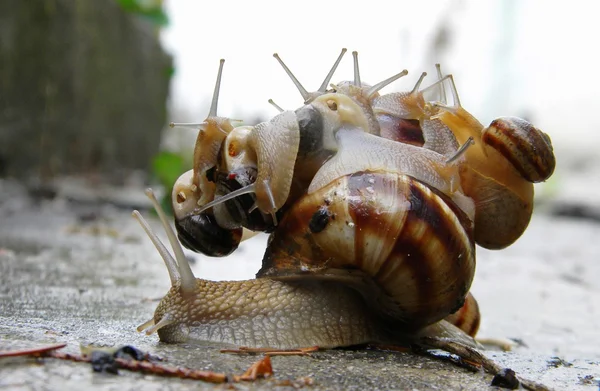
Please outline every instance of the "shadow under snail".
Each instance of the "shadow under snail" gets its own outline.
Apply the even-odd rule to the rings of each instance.
[[[546,172],[523,173],[533,165],[505,157],[501,167],[529,183],[549,177],[554,167],[550,138],[522,120],[511,120],[506,137],[503,119],[485,129],[460,106],[451,76],[442,77],[430,87],[419,92],[424,73],[411,92],[379,95],[379,89],[405,74],[406,70],[372,87],[361,82],[355,53],[355,81],[339,83],[330,90],[325,89],[345,51],[344,49],[319,89],[309,94],[285,67],[303,95],[306,104],[294,111],[284,111],[270,121],[254,126],[233,127],[229,119],[215,116],[223,62],[221,63],[209,116],[200,127],[194,155],[194,169],[180,177],[172,191],[177,232],[184,246],[214,256],[228,255],[238,247],[244,228],[272,232],[262,266],[255,279],[244,281],[209,281],[195,278],[179,243],[158,203],[149,192],[174,252],[174,259],[138,213],[134,212],[165,261],[173,285],[158,306],[152,319],[137,327],[148,334],[157,332],[161,341],[174,343],[194,339],[224,342],[242,346],[282,349],[315,346],[329,348],[371,343],[400,344],[412,343],[459,353],[462,357],[476,355],[474,338],[479,324],[479,310],[469,291],[475,270],[475,245],[479,226],[491,229],[484,213],[496,218],[502,211],[482,209],[476,188],[495,176],[498,153],[488,150],[504,137],[546,145],[540,164]],[[454,106],[447,106],[443,81],[451,80]],[[423,92],[441,89],[439,102],[424,101]],[[512,239],[490,244],[490,248],[507,246]],[[535,155],[539,150],[536,146],[518,151]],[[409,142],[417,134],[423,141]],[[487,163],[486,155],[497,159]]]

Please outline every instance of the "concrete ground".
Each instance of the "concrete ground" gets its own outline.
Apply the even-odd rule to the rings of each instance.
[[[157,301],[169,288],[169,279],[163,263],[142,230],[130,216],[132,207],[148,207],[141,188],[124,189],[91,188],[76,182],[64,181],[51,191],[34,191],[14,182],[0,180],[0,350],[16,349],[63,342],[68,344],[66,351],[77,354],[80,344],[95,344],[103,346],[130,344],[166,359],[170,364],[240,375],[257,357],[221,354],[217,345],[168,345],[160,343],[155,335],[149,337],[136,332],[135,327],[152,316]],[[560,196],[535,215],[528,230],[516,244],[505,250],[495,252],[478,249],[478,268],[472,291],[479,302],[484,317],[479,337],[514,339],[522,343],[510,353],[487,351],[488,356],[523,376],[559,390],[597,390],[600,379],[600,287],[600,225],[591,213],[575,213],[579,204],[571,208]],[[274,378],[253,383],[236,383],[235,388],[281,388],[287,381],[309,376],[314,382],[308,389],[490,390],[491,375],[470,372],[446,362],[412,354],[359,350],[333,350],[315,353],[308,357],[273,357]],[[224,388],[205,383],[121,371],[119,376],[93,373],[89,365],[52,359],[37,360],[21,359],[0,359],[0,389],[96,389],[100,390]],[[250,279],[259,268],[266,237],[258,237],[243,244],[232,258],[215,260],[198,257],[193,269],[198,277],[214,279]],[[597,205],[587,205],[583,211],[599,210]]]

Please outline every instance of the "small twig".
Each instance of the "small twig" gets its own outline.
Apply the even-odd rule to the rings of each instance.
[[[475,349],[459,343],[442,339],[424,337],[423,340],[427,346],[440,349],[452,354],[454,354],[471,364],[480,365],[485,369],[485,371],[495,376],[500,373],[503,369],[499,364],[483,355]],[[517,378],[522,386],[526,389],[532,391],[551,391],[551,389],[542,384],[518,376]]]
[[[188,369],[189,368],[175,367],[146,361],[128,360],[119,358],[115,358],[115,362],[119,365],[120,368],[136,372],[142,372],[149,373],[161,376],[185,378],[189,379],[200,380],[215,383],[223,383],[227,381],[227,376],[223,373],[219,373],[208,371]],[[80,355],[52,351],[45,354],[49,357],[78,362],[92,362],[89,358]]]
[[[30,356],[41,356],[58,349],[64,348],[67,344],[62,344],[50,345],[50,346],[39,348],[28,349],[12,351],[0,351],[0,357],[7,357]]]

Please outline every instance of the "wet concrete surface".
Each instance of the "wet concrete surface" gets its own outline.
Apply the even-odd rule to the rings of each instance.
[[[80,344],[107,346],[129,344],[164,358],[171,364],[232,374],[242,374],[258,357],[219,354],[220,345],[170,345],[159,343],[156,334],[150,337],[136,332],[135,328],[152,316],[157,301],[169,289],[169,279],[163,263],[142,230],[131,217],[127,205],[146,207],[141,188],[118,193],[116,202],[98,202],[84,186],[69,187],[69,198],[59,191],[52,199],[34,199],[21,184],[0,180],[0,350],[16,349],[63,342],[68,352],[78,353]],[[503,251],[478,250],[478,268],[472,290],[484,315],[479,337],[514,339],[523,342],[511,352],[486,351],[487,355],[523,376],[559,390],[597,390],[600,377],[600,289],[597,282],[600,275],[600,223],[539,213],[534,217],[528,230],[516,244]],[[274,378],[250,383],[236,383],[233,387],[243,389],[282,388],[282,382],[308,376],[315,382],[305,389],[398,389],[421,390],[490,390],[491,375],[471,372],[444,361],[407,353],[360,350],[332,350],[314,353],[309,357],[273,357]],[[226,386],[121,371],[119,376],[93,373],[89,365],[50,359],[21,359],[0,359],[0,389],[100,389],[175,389],[222,388]],[[243,244],[233,257],[225,259],[198,258],[192,269],[198,277],[213,279],[251,279],[259,267],[267,238],[259,236]],[[155,220],[152,225],[164,237]]]

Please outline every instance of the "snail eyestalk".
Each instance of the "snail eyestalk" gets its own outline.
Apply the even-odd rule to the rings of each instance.
[[[231,192],[216,199],[206,204],[199,209],[198,213],[201,213],[215,206],[242,195],[246,194],[255,193],[256,191],[256,186],[253,182],[252,184],[246,186]]]
[[[411,94],[414,94],[418,92],[419,90],[419,88],[422,83],[422,82],[427,75],[427,73],[425,72],[423,72],[416,83],[412,91],[411,90]]]
[[[278,222],[276,216],[276,209],[277,211],[276,205],[272,191],[268,180],[266,178],[263,182],[264,186],[265,186],[265,190],[272,208],[270,213],[272,217],[274,225],[277,226]]]
[[[321,93],[325,93],[328,85],[340,62],[347,50],[346,48],[342,48],[341,52],[336,61],[329,72],[321,85],[317,91]]]
[[[451,87],[451,91],[453,98],[455,107],[461,107],[461,105],[459,97],[455,83],[453,77],[453,75],[448,75],[450,79]]]
[[[450,165],[457,161],[462,155],[464,155],[469,147],[475,144],[474,139],[473,137],[469,137],[463,145],[457,150],[455,154],[446,161],[447,164]]]
[[[408,72],[406,69],[401,72],[382,81],[371,87],[366,93],[367,99],[371,99],[373,95],[386,86],[390,84],[394,81],[408,74]]]
[[[270,104],[277,109],[280,113],[286,111],[283,109],[272,100],[274,99],[269,99],[268,102]]]
[[[301,94],[304,100],[304,103],[308,103],[316,97],[325,93],[327,87],[347,49],[343,48],[337,59],[322,83],[318,90],[314,92],[308,92],[302,85],[285,64],[276,52],[273,55],[284,69],[284,70],[292,80]]]
[[[450,80],[450,89],[452,94],[453,100],[453,105],[451,106],[447,105],[445,95],[444,98],[444,102],[433,103],[435,106],[443,108],[451,112],[455,112],[459,108],[461,107],[460,99],[454,82],[453,75],[447,75],[442,78],[426,88],[422,90],[423,93],[428,90],[436,86],[440,85],[446,80]]]
[[[447,104],[446,94],[445,87],[443,83],[442,83],[438,86],[440,86],[440,102],[443,104]],[[441,67],[439,63],[436,63],[435,65],[438,78],[438,80],[442,80],[443,78],[441,70]]]
[[[133,210],[132,216],[137,220],[148,236],[154,245],[161,256],[167,268],[171,282],[172,286],[181,279],[177,262],[175,260],[171,255],[155,233],[151,229],[147,222],[137,210]]]
[[[451,75],[446,75],[430,85],[421,90],[421,93],[425,93],[430,90],[438,86],[443,84],[446,80],[450,79]]]
[[[219,95],[220,90],[222,73],[225,60],[221,58],[219,68],[212,99],[211,105],[208,116],[213,117],[217,115],[217,111]]]
[[[173,230],[170,225],[164,212],[154,195],[152,189],[147,189],[145,193],[152,203],[160,219],[166,233],[175,255],[175,259],[177,263],[180,276],[182,294],[190,293],[194,291],[196,284],[196,279],[191,269],[190,265],[185,256],[182,248]]]
[[[353,51],[354,65],[354,85],[360,88],[362,87],[359,69],[358,58],[358,53],[357,51]]]
[[[310,94],[308,92],[302,85],[299,81],[281,59],[277,53],[273,53],[273,57],[277,59],[277,60],[283,68],[284,70],[294,83],[301,94],[304,101],[306,101],[310,98]]]
[[[197,123],[180,123],[170,122],[168,126],[172,128],[176,127],[187,128],[201,131],[205,131],[208,124],[207,122]]]

